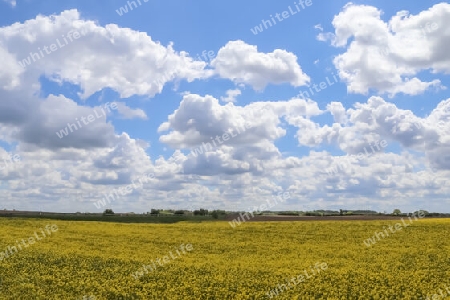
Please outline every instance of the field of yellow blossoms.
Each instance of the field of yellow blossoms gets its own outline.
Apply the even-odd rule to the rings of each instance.
[[[407,227],[379,240],[369,247],[363,241],[399,221],[322,221],[300,222],[247,222],[233,229],[227,222],[215,222],[163,224],[127,224],[92,222],[0,218],[0,299],[213,299],[426,299],[443,299],[449,295],[446,288],[450,286],[450,219],[420,219]],[[191,251],[184,251],[189,243]]]

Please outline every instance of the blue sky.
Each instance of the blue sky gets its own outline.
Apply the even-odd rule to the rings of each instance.
[[[349,209],[449,211],[447,176],[450,168],[449,143],[450,94],[447,88],[450,57],[447,52],[450,4],[436,1],[407,3],[382,1],[335,1],[325,4],[313,1],[281,1],[274,3],[144,1],[131,10],[131,1],[4,1],[0,5],[0,55],[6,63],[0,75],[0,158],[19,153],[21,160],[3,168],[0,160],[0,177],[5,208],[32,209],[39,207],[51,211],[100,211],[106,207],[121,211],[144,212],[156,207],[246,209],[280,192],[289,192],[292,197],[275,210]],[[156,175],[141,188],[132,188],[101,208],[94,205],[108,194],[130,185],[132,180],[150,173]],[[118,106],[109,113],[70,132],[69,124],[107,108],[112,102]],[[206,143],[248,123],[249,129],[207,150]],[[63,38],[71,39],[34,61],[31,55]],[[272,19],[277,23],[255,35],[255,27]],[[367,154],[367,149],[384,140],[388,144]]]

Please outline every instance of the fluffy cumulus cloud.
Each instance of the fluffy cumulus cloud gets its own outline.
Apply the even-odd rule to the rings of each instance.
[[[67,10],[58,15],[52,16],[40,16],[22,23],[16,23],[10,26],[0,28],[0,55],[4,56],[12,62],[20,62],[22,69],[18,64],[9,71],[2,70],[1,77],[3,86],[20,88],[43,75],[57,82],[68,82],[82,86],[82,97],[87,97],[106,87],[114,89],[123,97],[128,97],[135,94],[153,96],[161,91],[165,83],[178,80],[192,81],[198,78],[208,77],[204,68],[206,63],[199,61],[195,61],[184,52],[176,52],[171,44],[164,46],[154,41],[147,34],[126,28],[121,28],[114,24],[110,24],[103,27],[89,20],[83,20],[77,10]]]
[[[309,76],[303,72],[297,61],[297,56],[294,54],[285,50],[277,49],[270,53],[266,53],[258,52],[257,47],[239,40],[230,42],[220,49],[216,57],[211,63],[219,77],[230,79],[237,83],[243,83],[251,86],[257,90],[263,90],[269,83],[276,84],[288,83],[296,87],[306,85],[310,80]]]
[[[450,55],[445,46],[450,42],[450,4],[446,3],[437,4],[428,9],[414,16],[405,11],[400,11],[387,22],[381,19],[382,11],[372,6],[351,4],[350,2],[332,21],[336,33],[319,33],[318,40],[330,40],[335,47],[344,47],[346,51],[335,58],[334,63],[339,72],[340,78],[347,82],[348,92],[366,94],[370,89],[393,96],[399,93],[411,95],[417,95],[431,88],[438,89],[445,88],[439,79],[425,80],[420,78],[420,73],[427,70],[433,74],[450,72]]]
[[[293,99],[288,101],[278,102],[254,102],[246,106],[235,106],[232,102],[222,106],[217,99],[211,96],[202,96],[194,94],[188,94],[184,96],[179,108],[173,114],[169,116],[168,121],[162,124],[159,129],[161,131],[173,130],[169,133],[161,136],[160,141],[169,144],[174,147],[191,147],[199,145],[204,142],[209,142],[217,136],[221,136],[225,133],[231,130],[237,131],[243,129],[237,136],[226,143],[227,145],[240,144],[252,144],[264,140],[273,141],[285,135],[285,130],[280,125],[281,121],[280,116],[306,116],[319,115],[321,111],[315,102],[301,99]]]
[[[443,151],[448,148],[449,138],[448,134],[450,127],[448,120],[450,116],[450,99],[444,100],[425,118],[418,117],[410,110],[399,109],[394,103],[386,102],[382,97],[371,97],[364,103],[357,103],[352,107],[346,109],[341,103],[333,102],[327,105],[327,109],[334,119],[334,123],[330,125],[321,125],[306,118],[288,118],[289,123],[299,128],[298,139],[299,143],[306,146],[317,146],[323,143],[334,145],[344,152],[352,155],[361,152],[364,147],[372,143],[384,140],[398,144],[405,148],[429,154]],[[444,164],[440,164],[440,168],[446,168]],[[429,162],[433,163],[434,159]]]

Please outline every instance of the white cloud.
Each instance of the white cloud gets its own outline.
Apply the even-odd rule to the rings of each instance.
[[[397,108],[394,103],[387,102],[380,97],[370,97],[366,103],[356,103],[353,108],[345,109],[341,103],[331,102],[326,109],[333,115],[335,124],[322,126],[306,117],[296,117],[286,118],[289,124],[298,127],[297,138],[300,144],[304,146],[313,147],[325,144],[335,145],[341,150],[352,155],[356,155],[371,144],[385,140],[389,144],[399,145],[406,150],[424,153],[427,158],[426,165],[435,169],[450,170],[450,157],[445,154],[450,148],[450,138],[448,134],[450,130],[450,99],[444,100],[425,118],[420,118],[410,111]]]
[[[273,141],[285,135],[285,131],[280,125],[281,122],[280,117],[293,118],[300,116],[309,116],[318,115],[322,113],[315,102],[309,100],[297,99],[292,99],[288,101],[268,102],[254,102],[243,107],[236,106],[231,102],[221,106],[217,98],[207,95],[203,97],[195,94],[186,94],[183,98],[178,109],[168,117],[168,121],[160,125],[159,132],[173,130],[167,134],[161,136],[160,141],[168,144],[176,148],[197,146],[204,142],[209,142],[217,135],[221,135],[231,129],[238,128],[243,128],[246,124],[251,128],[228,142],[227,145],[238,144],[251,144],[262,141],[267,140]]]
[[[223,47],[219,51],[216,57],[211,63],[214,68],[216,73],[222,78],[226,78],[232,80],[237,84],[244,83],[251,86],[256,90],[261,91],[269,84],[277,84],[288,83],[296,87],[308,84],[310,80],[309,76],[304,73],[297,61],[297,56],[285,50],[277,49],[270,53],[262,53],[258,51],[256,46],[246,44],[245,42],[239,40],[229,42]]]
[[[331,103],[327,105],[327,110],[332,114],[334,118],[334,122],[339,123],[345,123],[347,122],[346,111],[342,103],[340,102],[331,102]]]
[[[228,95],[225,97],[221,97],[221,100],[224,102],[236,102],[236,97],[240,95],[241,95],[241,90],[237,89],[233,89],[231,90],[227,90],[226,94]]]
[[[439,79],[434,79],[430,81],[423,81],[418,77],[420,72],[429,70],[433,73],[443,72],[450,73],[450,55],[446,48],[450,40],[450,34],[448,30],[450,23],[450,4],[446,3],[436,4],[427,11],[423,11],[417,15],[411,15],[405,11],[399,12],[386,23],[381,18],[382,12],[375,7],[364,5],[357,5],[349,3],[339,15],[335,16],[332,23],[335,28],[335,33],[322,33],[317,36],[319,40],[330,40],[335,47],[346,47],[346,51],[335,58],[334,63],[339,72],[340,78],[347,83],[348,91],[354,93],[367,94],[369,90],[375,90],[391,97],[399,93],[411,95],[417,95],[433,87],[438,89],[443,88]]]
[[[138,109],[133,109],[127,106],[125,103],[121,102],[115,102],[117,105],[117,109],[122,118],[127,119],[132,119],[136,118],[140,119],[147,120],[148,118],[144,110],[137,108]]]
[[[126,28],[121,28],[114,24],[110,24],[103,27],[93,22],[81,19],[78,11],[74,9],[65,11],[55,16],[39,16],[34,19],[0,28],[0,55],[5,56],[10,61],[21,61],[28,59],[30,64],[18,71],[19,65],[7,71],[2,70],[0,74],[0,84],[22,88],[38,81],[39,76],[44,75],[57,82],[67,81],[81,86],[83,91],[81,96],[85,98],[107,87],[114,89],[124,98],[134,95],[145,95],[152,97],[156,94],[160,93],[167,82],[183,80],[191,81],[202,78],[207,78],[212,71],[203,70],[207,63],[200,61],[195,61],[183,51],[179,52],[175,51],[171,43],[166,47],[154,41],[147,34]],[[56,50],[52,52],[51,47],[52,43],[56,46]],[[22,74],[19,87],[17,83],[20,74]],[[75,37],[74,32],[79,32],[79,37]],[[35,53],[33,62],[30,53]],[[43,46],[48,46],[46,51]]]

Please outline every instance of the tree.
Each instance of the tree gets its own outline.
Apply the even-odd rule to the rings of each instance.
[[[103,215],[114,215],[114,213],[112,209],[105,209],[105,212],[104,210]]]
[[[394,209],[393,214],[394,215],[400,215],[401,213],[402,212],[398,209]]]
[[[420,215],[418,214],[425,216],[429,216],[430,213],[428,211],[424,210],[418,210],[420,211],[416,211],[412,214],[418,216]]]
[[[159,213],[160,211],[156,209],[151,209],[150,215],[159,215]]]
[[[200,210],[196,210],[194,211],[194,215],[206,216],[208,214],[208,210],[200,208]]]

